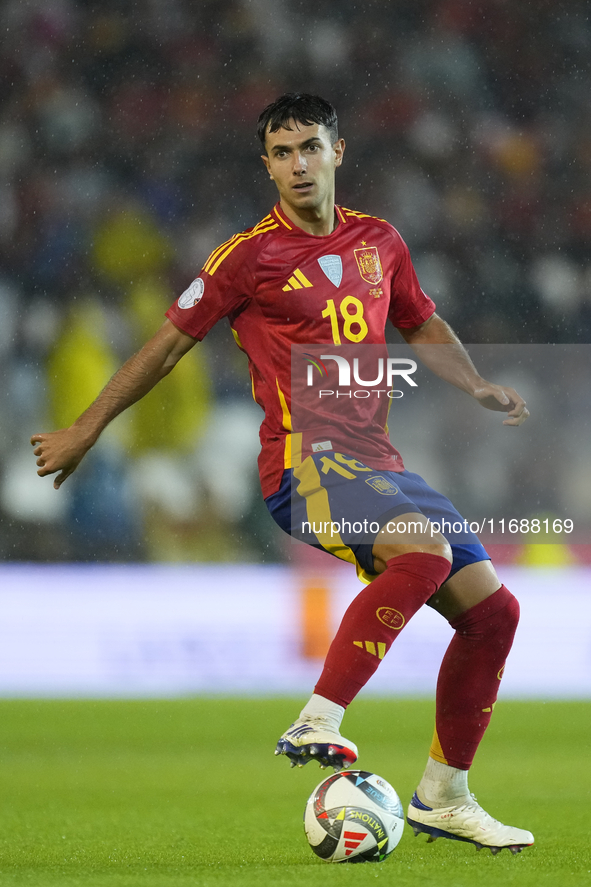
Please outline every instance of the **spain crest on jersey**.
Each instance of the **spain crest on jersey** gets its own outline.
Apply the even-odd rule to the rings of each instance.
[[[355,256],[361,277],[365,282],[375,285],[381,282],[383,278],[383,272],[377,247],[364,247],[353,251]]]

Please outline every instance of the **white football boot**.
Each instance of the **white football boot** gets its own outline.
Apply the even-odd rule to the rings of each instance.
[[[491,817],[477,802],[475,797],[471,793],[470,798],[456,806],[432,808],[422,803],[415,792],[407,812],[407,821],[412,828],[416,837],[423,832],[429,836],[427,843],[433,842],[439,837],[473,843],[478,851],[486,846],[494,856],[506,847],[514,854],[521,852],[524,847],[533,845],[534,837],[529,831],[504,825]]]
[[[310,761],[317,760],[322,770],[331,765],[335,772],[348,768],[357,760],[358,750],[355,744],[342,736],[334,727],[322,718],[310,718],[306,720],[298,719],[284,733],[278,741],[275,751],[275,755],[285,755],[291,760],[291,767],[297,766],[302,767]]]

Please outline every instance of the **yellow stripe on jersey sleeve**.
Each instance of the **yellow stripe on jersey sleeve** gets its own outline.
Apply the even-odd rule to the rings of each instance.
[[[279,220],[288,230],[292,230],[292,226],[289,225],[287,221],[283,218],[279,212],[277,212],[276,215]]]
[[[219,266],[223,261],[233,250],[236,246],[245,241],[261,234],[279,227],[277,222],[269,215],[259,223],[250,231],[237,234],[214,250],[209,257],[204,266],[204,270],[212,277]]]
[[[228,246],[236,241],[238,237],[240,237],[243,232],[238,232],[229,239],[214,249],[208,258],[204,266],[204,270],[207,271],[209,267],[220,253]],[[270,213],[258,223],[255,227],[256,228],[272,220]]]
[[[222,244],[212,251],[205,264],[203,270],[207,272],[213,262],[216,258],[226,247],[235,242],[239,235],[235,234],[232,238]]]
[[[379,221],[385,222],[386,220],[371,215],[348,209],[343,208],[343,212],[347,215],[354,218],[365,219],[375,219]]]
[[[257,229],[247,234],[239,235],[235,243],[230,244],[226,250],[217,259],[213,265],[208,270],[209,275],[213,276],[224,259],[241,243],[268,231],[278,228],[277,223],[272,223],[263,228]]]

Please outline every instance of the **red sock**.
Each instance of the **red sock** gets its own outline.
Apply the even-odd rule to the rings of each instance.
[[[326,658],[323,671],[314,692],[344,707],[348,705],[373,674],[400,631],[421,606],[431,597],[448,576],[451,564],[442,556],[413,552],[390,559],[385,571],[358,595],[346,611]]]
[[[490,721],[506,659],[511,647],[519,619],[519,603],[504,585],[494,593],[449,623],[456,632],[443,659],[437,684],[436,727],[430,754],[434,759],[460,769],[469,770],[476,751]]]

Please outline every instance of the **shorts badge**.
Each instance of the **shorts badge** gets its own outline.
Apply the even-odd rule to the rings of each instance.
[[[379,493],[385,495],[396,495],[399,491],[397,487],[390,481],[386,478],[380,475],[376,475],[365,479],[366,483]]]
[[[355,256],[360,274],[363,280],[375,286],[381,282],[383,278],[383,272],[377,247],[364,247],[353,251]]]

